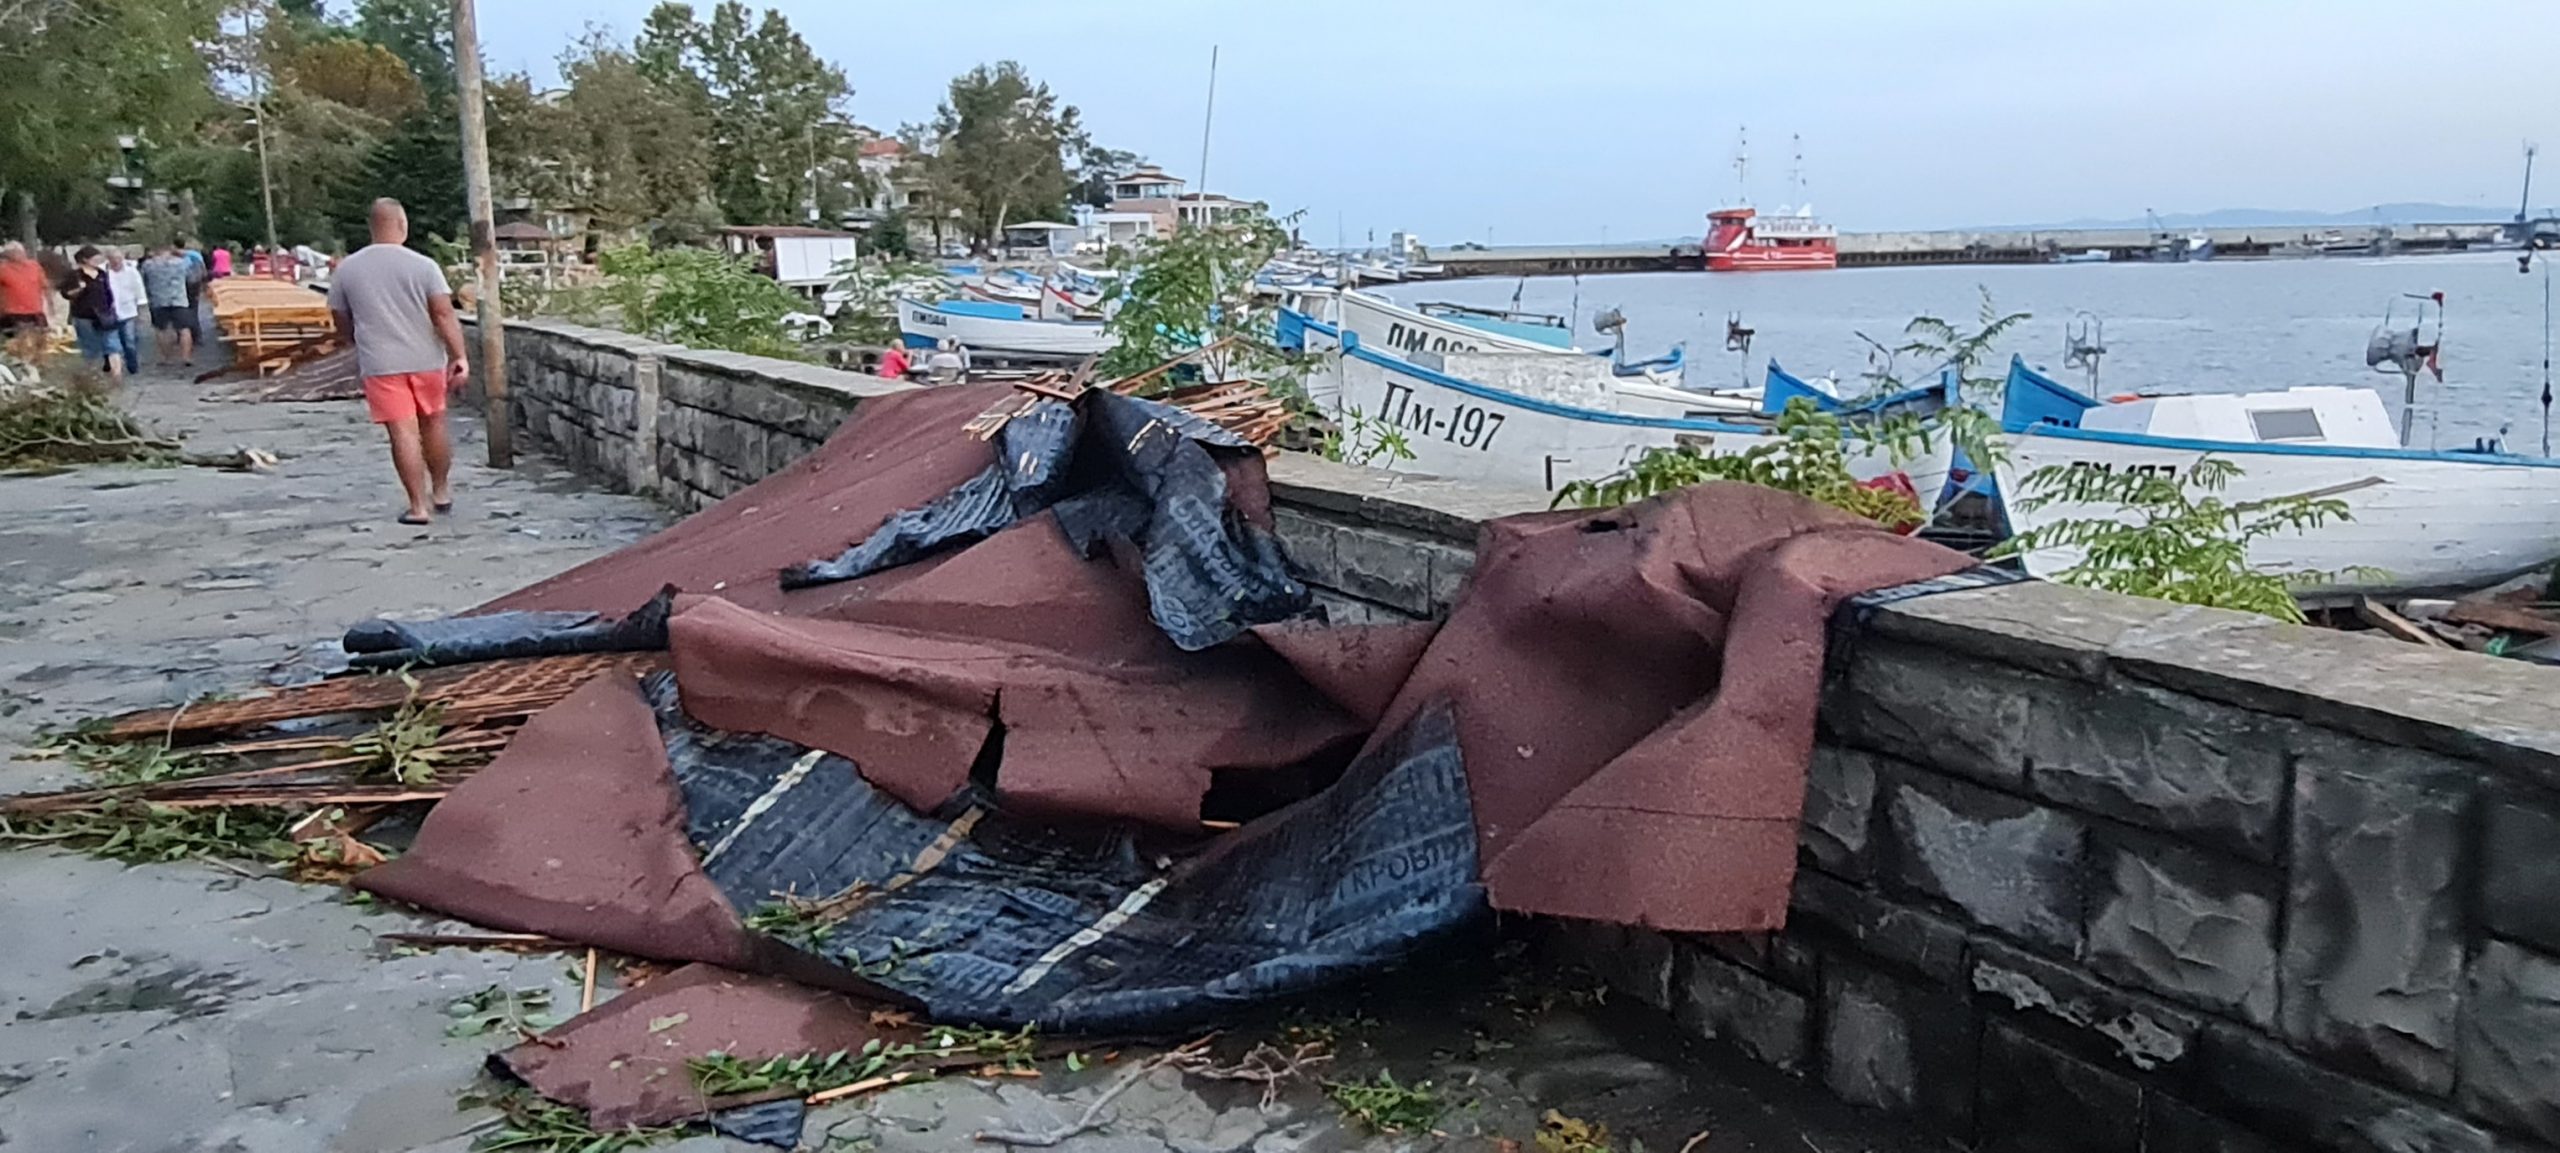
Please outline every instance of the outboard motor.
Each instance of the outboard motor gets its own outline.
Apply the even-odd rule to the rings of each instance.
[[[2369,368],[2404,377],[2404,399],[2399,437],[2404,448],[2410,444],[2418,376],[2431,371],[2441,385],[2444,379],[2439,356],[2442,342],[2444,293],[2438,292],[2427,294],[2404,294],[2386,306],[2386,315],[2369,336],[2365,359]],[[2404,301],[2409,309],[2405,326],[2401,323]]]
[[[1625,337],[1625,319],[1620,309],[1613,307],[1602,310],[1593,317],[1593,330],[1612,339],[1612,365],[1623,366],[1626,362],[1624,345]]]
[[[2083,369],[2086,375],[2088,393],[2094,400],[2098,395],[2100,361],[2107,352],[2103,339],[2103,320],[2088,310],[2078,310],[2067,324],[2063,360],[2065,367]]]

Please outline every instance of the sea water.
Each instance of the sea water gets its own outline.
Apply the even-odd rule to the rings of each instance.
[[[2539,453],[2544,421],[2544,260],[2523,276],[2511,251],[2383,258],[2336,257],[2167,263],[1935,266],[1722,274],[1695,272],[1483,279],[1390,286],[1382,294],[1406,303],[1441,301],[1555,314],[1572,319],[1582,348],[1608,347],[1589,322],[1605,308],[1624,312],[1631,357],[1653,357],[1675,342],[1688,344],[1690,384],[1759,383],[1771,358],[1801,377],[1836,376],[1845,392],[1859,393],[1874,362],[1860,332],[1886,345],[1901,344],[1907,320],[1928,313],[1971,331],[1986,288],[1999,311],[2033,314],[2001,340],[1983,375],[2000,375],[2013,351],[2066,385],[2085,388],[2085,374],[2062,364],[2066,325],[2081,310],[2102,319],[2106,354],[2099,363],[2098,393],[2249,391],[2308,385],[2377,386],[2397,417],[2402,379],[2364,366],[2366,343],[2388,304],[2402,326],[2413,314],[2406,294],[2444,293],[2443,384],[2422,377],[2414,439],[2418,446],[2459,447],[2504,430],[2509,451]],[[1756,331],[1747,358],[1725,350],[1728,315]],[[1895,368],[1906,378],[1924,377],[1932,366],[1906,355]]]

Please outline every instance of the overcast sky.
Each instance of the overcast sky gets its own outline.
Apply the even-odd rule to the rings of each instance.
[[[2560,201],[2560,0],[1803,0],[1742,4],[1713,0],[953,0],[898,4],[779,0],[796,29],[852,78],[856,118],[884,129],[929,117],[949,77],[980,62],[1016,58],[1083,113],[1097,137],[1196,179],[1211,45],[1221,48],[1210,186],[1305,214],[1304,233],[1317,244],[1408,228],[1437,243],[1631,240],[1698,233],[1703,211],[1733,197],[1736,129],[1749,126],[1751,199],[1765,206],[1789,200],[1789,136],[1801,135],[1810,197],[1822,214],[1851,230],[1945,227],[2249,207],[2336,210],[2401,200],[2513,207],[2527,137],[2553,144],[2541,205]],[[492,66],[551,77],[557,51],[590,22],[629,36],[652,0],[488,0],[479,19]]]

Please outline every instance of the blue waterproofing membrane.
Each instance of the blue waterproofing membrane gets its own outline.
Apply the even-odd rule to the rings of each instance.
[[[789,895],[818,902],[843,897],[839,918],[791,944],[921,1005],[934,1021],[1080,1031],[1143,1031],[1192,1025],[1387,967],[1484,912],[1472,808],[1450,707],[1429,707],[1320,794],[1197,847],[1147,841],[1126,826],[1058,828],[1011,818],[974,788],[925,815],[867,785],[849,761],[773,738],[705,731],[681,714],[672,675],[658,674],[647,685],[687,809],[687,831],[711,879],[744,914]]]
[[[857,578],[986,538],[1021,519],[1055,507],[1071,539],[1089,555],[1105,537],[1125,537],[1138,548],[1153,620],[1184,651],[1200,651],[1233,638],[1252,625],[1288,619],[1307,610],[1312,594],[1289,573],[1275,536],[1234,514],[1216,452],[1259,451],[1229,431],[1175,407],[1094,388],[1071,403],[1045,402],[1007,422],[997,439],[996,458],[986,470],[925,505],[901,512],[838,557],[793,565],[779,576],[783,587],[794,589]]]

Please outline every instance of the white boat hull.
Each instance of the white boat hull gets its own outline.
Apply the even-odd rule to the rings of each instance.
[[[1557,356],[1590,356],[1578,350],[1522,340],[1441,319],[1362,293],[1332,290],[1291,292],[1286,299],[1290,308],[1357,335],[1363,347],[1389,351],[1401,356],[1416,353],[1532,353]],[[1624,377],[1616,395],[1617,412],[1670,419],[1752,415],[1759,411],[1760,389],[1707,393],[1679,387],[1680,374],[1650,372]],[[1319,383],[1310,395],[1321,405],[1329,401],[1329,392]],[[1319,339],[1320,346],[1331,347],[1331,340]]]
[[[2242,469],[2219,495],[2232,503],[2306,494],[2333,496],[2345,503],[2354,519],[2300,532],[2263,537],[2251,544],[2249,562],[2262,569],[2340,574],[2334,582],[2301,584],[2297,597],[2315,605],[2361,594],[2474,588],[2547,564],[2560,555],[2560,468],[2523,458],[2401,451],[2296,448],[2029,430],[2008,436],[2009,459],[1996,468],[2012,530],[2027,531],[2065,521],[2123,516],[2111,506],[2051,504],[2032,510],[2021,507],[2027,478],[2044,468],[2097,468],[2117,472],[2147,470],[2185,475],[2208,454]],[[2052,577],[2082,560],[2077,550],[2047,549],[2023,557],[2027,572]]]
[[[1374,419],[1403,432],[1412,460],[1371,459],[1374,467],[1551,492],[1575,481],[1602,479],[1619,472],[1650,449],[1686,445],[1711,454],[1737,453],[1776,439],[1769,429],[1706,420],[1672,419],[1602,411],[1526,397],[1451,377],[1398,358],[1355,347],[1331,359],[1337,417],[1350,426]],[[1904,473],[1925,505],[1933,502],[1948,477],[1951,446],[1942,439],[1919,458],[1898,464],[1881,452],[1863,451],[1852,456],[1852,472],[1864,480]]]
[[[1068,322],[984,317],[945,311],[917,301],[899,301],[900,328],[910,344],[931,345],[948,336],[972,351],[1068,356],[1097,355],[1117,343],[1098,323]]]
[[[1510,337],[1427,315],[1363,293],[1345,291],[1338,294],[1338,325],[1359,336],[1364,345],[1401,354],[1416,352],[1531,352],[1558,355],[1578,355],[1577,350]]]

